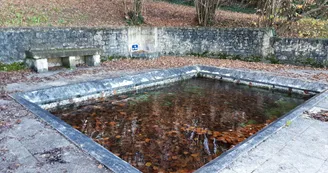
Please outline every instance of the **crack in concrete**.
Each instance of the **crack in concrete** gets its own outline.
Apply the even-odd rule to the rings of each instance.
[[[291,162],[291,166],[296,169],[298,173],[301,173],[297,167],[295,167]]]
[[[314,173],[318,173],[328,160],[328,157],[321,165],[317,171]]]

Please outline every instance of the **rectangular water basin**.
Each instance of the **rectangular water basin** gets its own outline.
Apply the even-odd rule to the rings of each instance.
[[[160,89],[148,89],[108,98],[104,98],[74,105],[59,108],[51,112],[66,122],[143,172],[192,172],[249,137],[278,118],[304,102],[308,98],[298,94],[291,94],[231,83],[212,79],[196,78],[173,83]]]
[[[158,70],[127,76],[119,77],[49,88],[14,94],[13,98],[53,127],[68,139],[114,172],[172,172],[176,171],[193,172],[218,172],[228,165],[240,155],[252,149],[295,118],[327,97],[326,84],[272,75],[268,73],[220,68],[199,65],[163,70]]]

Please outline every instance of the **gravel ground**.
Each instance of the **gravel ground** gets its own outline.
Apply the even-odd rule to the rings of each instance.
[[[9,97],[8,94],[20,91],[26,91],[46,87],[55,86],[84,81],[118,76],[155,69],[159,69],[176,67],[199,64],[238,69],[263,71],[273,73],[277,75],[299,78],[306,80],[317,81],[328,83],[328,73],[323,69],[285,65],[279,65],[238,61],[234,60],[225,60],[205,58],[189,57],[162,57],[155,60],[148,60],[126,59],[105,62],[99,67],[88,68],[86,67],[79,67],[75,70],[63,69],[40,74],[27,70],[12,72],[0,72],[0,157],[1,161],[0,168],[0,172],[25,172],[27,169],[30,172],[110,172],[88,155],[84,153],[54,130],[38,119],[24,108]]]

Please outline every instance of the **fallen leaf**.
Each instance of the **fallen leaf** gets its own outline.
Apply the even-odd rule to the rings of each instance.
[[[118,112],[122,115],[127,115],[127,113],[125,112]]]
[[[108,123],[110,124],[108,125],[115,126],[116,124],[116,122],[112,121]]]
[[[221,135],[221,133],[217,131],[214,131],[213,133],[213,137],[217,137]]]
[[[195,153],[190,155],[193,157],[198,157],[200,155],[197,153]]]
[[[151,162],[147,162],[145,165],[145,166],[149,167],[153,164]]]
[[[72,126],[73,128],[77,129],[81,128],[78,126]]]

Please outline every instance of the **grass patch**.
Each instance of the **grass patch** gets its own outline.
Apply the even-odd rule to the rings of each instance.
[[[112,61],[124,59],[127,59],[128,57],[116,55],[111,55],[113,56],[102,56],[101,58],[101,62]]]
[[[17,62],[10,64],[4,64],[0,62],[0,71],[7,71],[5,72],[11,71],[15,71],[22,70],[26,69],[26,68],[25,64],[21,62]]]
[[[28,10],[24,10],[17,8],[14,6],[9,6],[8,10],[4,13],[0,15],[0,25],[9,26],[38,26],[43,24],[48,23],[49,19],[48,15],[40,12],[33,8],[31,8]]]
[[[27,26],[31,27],[42,26],[46,26],[50,27],[55,26],[65,26],[69,25],[78,21],[84,21],[88,19],[87,15],[79,12],[73,13],[72,14],[68,13],[70,7],[59,7],[55,6],[51,8],[47,7],[41,8],[36,6],[32,6],[28,8],[24,8],[23,5],[11,4],[9,3],[2,7],[0,15],[0,26],[11,27],[20,27]],[[55,3],[51,5],[56,5]]]
[[[232,5],[234,6],[221,6],[219,9],[221,10],[234,12],[243,13],[250,14],[254,14],[256,13],[256,9],[255,8],[245,7],[240,6],[236,5]]]
[[[174,4],[183,5],[190,6],[194,6],[194,1],[192,0],[155,0],[158,1],[162,1]]]
[[[270,55],[265,58],[269,63],[274,64],[280,64],[281,63],[279,59],[274,55]]]

